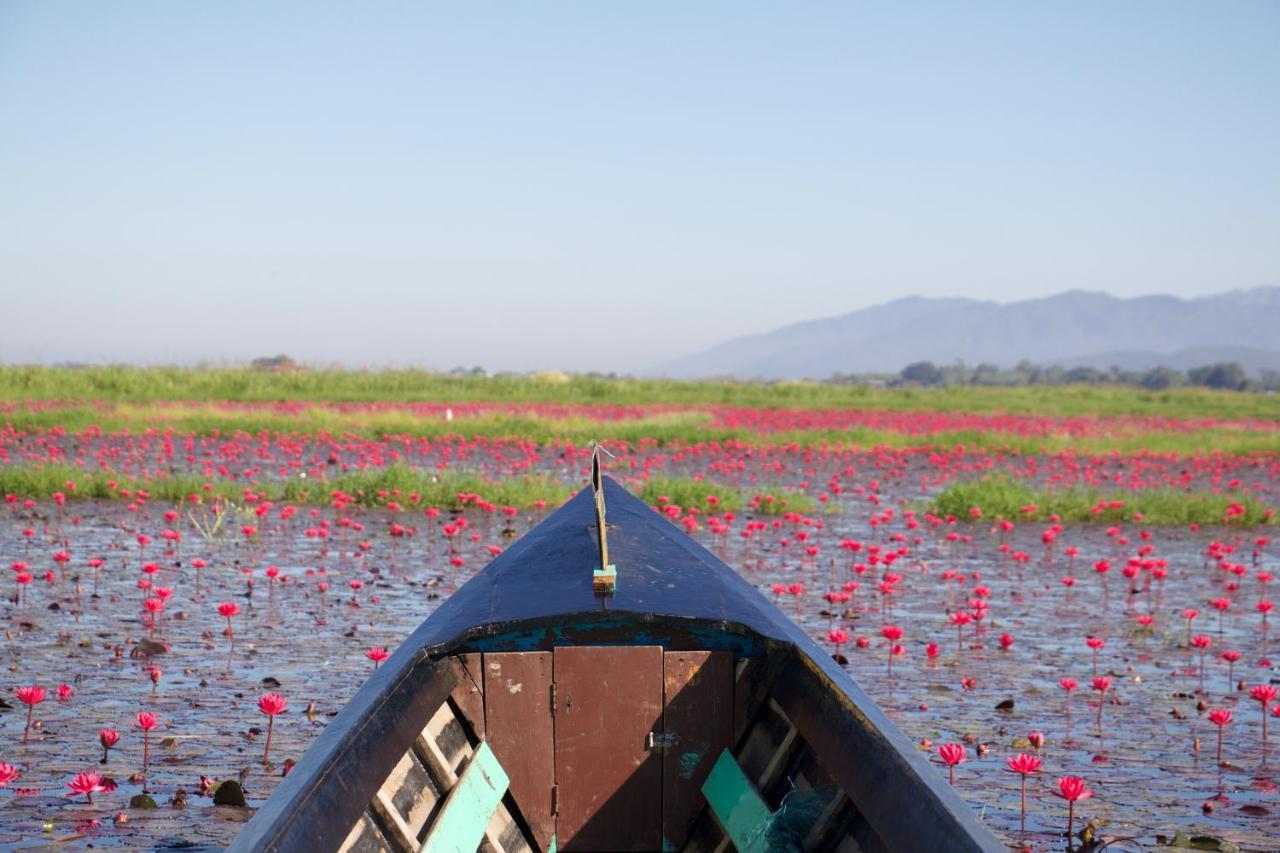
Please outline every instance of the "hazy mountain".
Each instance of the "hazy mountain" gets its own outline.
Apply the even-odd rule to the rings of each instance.
[[[1183,369],[1218,361],[1240,361],[1247,369],[1280,368],[1280,287],[1266,287],[1188,299],[1164,295],[1119,299],[1100,292],[1071,291],[1044,298],[1004,304],[960,298],[906,298],[842,315],[790,325],[762,334],[734,338],[702,352],[661,364],[655,371],[673,377],[736,376],[742,378],[826,378],[837,372],[895,372],[913,361],[988,363],[1009,368],[1025,358],[1036,363],[1138,369],[1162,364]]]

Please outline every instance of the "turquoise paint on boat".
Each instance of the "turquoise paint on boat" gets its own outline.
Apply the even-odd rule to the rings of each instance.
[[[470,853],[478,848],[484,836],[484,832],[509,786],[509,779],[486,742],[482,742],[447,797],[421,849],[425,853]]]
[[[650,625],[640,620],[611,619],[549,624],[469,637],[458,645],[454,652],[503,652],[549,650],[561,645],[658,645],[668,649],[687,647],[715,651],[730,651],[738,657],[755,658],[765,654],[765,644],[757,637],[699,625],[673,626]],[[627,633],[624,639],[611,639],[607,632]]]
[[[726,749],[720,755],[703,785],[702,791],[712,810],[739,853],[768,853],[770,846],[767,839],[767,833],[774,815],[742,771],[730,751]]]
[[[680,755],[679,762],[679,776],[685,780],[691,780],[695,774],[698,767],[709,746],[707,743],[699,743],[695,749],[684,752]]]

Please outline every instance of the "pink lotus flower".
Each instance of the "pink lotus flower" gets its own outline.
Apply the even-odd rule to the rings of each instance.
[[[19,770],[13,766],[4,762],[0,762],[0,788],[6,787],[11,783],[17,780],[21,774]]]
[[[136,714],[134,725],[143,731],[144,737],[144,748],[143,771],[145,777],[149,762],[149,732],[157,727],[158,723],[158,718],[156,714],[152,712],[140,712]]]
[[[949,769],[949,783],[954,786],[954,772],[957,765],[967,760],[965,747],[961,744],[952,743],[940,745],[937,750],[938,754],[941,760]]]
[[[1013,757],[1006,759],[1007,770],[1019,774],[1021,778],[1021,828],[1025,833],[1025,805],[1026,781],[1028,776],[1039,772],[1042,763],[1041,759],[1029,754],[1023,753]]]
[[[116,786],[114,782],[96,772],[80,772],[71,781],[67,783],[72,792],[69,796],[80,794],[86,795],[87,803],[92,804],[92,794],[96,792],[116,790]]]
[[[269,763],[269,754],[275,716],[284,712],[288,703],[284,696],[274,693],[265,693],[258,700],[258,709],[268,716],[268,730],[264,752],[263,764]]]
[[[119,740],[119,734],[115,729],[109,728],[99,730],[99,739],[104,751],[102,761],[103,764],[107,763],[109,755],[109,751]]]
[[[1095,792],[1087,788],[1085,782],[1082,778],[1074,776],[1064,776],[1057,779],[1057,790],[1050,791],[1053,795],[1067,801],[1069,809],[1069,824],[1067,837],[1069,846],[1074,835],[1074,805],[1077,801],[1093,797]]]
[[[1222,764],[1222,751],[1223,733],[1224,727],[1232,721],[1233,715],[1230,710],[1222,709],[1214,709],[1209,711],[1208,715],[1208,719],[1218,727],[1217,763]]]
[[[28,710],[23,739],[24,743],[28,741],[32,720],[34,706],[46,699],[46,690],[39,686],[18,687],[16,691],[17,698],[27,706]]]
[[[1262,742],[1264,755],[1267,747],[1267,714],[1270,704],[1276,697],[1279,692],[1276,687],[1269,685],[1257,685],[1251,688],[1250,693],[1251,698],[1261,703],[1262,715]]]

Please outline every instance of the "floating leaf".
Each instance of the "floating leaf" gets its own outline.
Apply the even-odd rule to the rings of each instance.
[[[247,803],[240,783],[234,780],[225,780],[217,786],[213,794],[213,805],[226,805],[244,807]]]
[[[157,803],[152,797],[146,794],[139,794],[132,797],[129,802],[129,807],[139,809],[153,809],[157,808]]]

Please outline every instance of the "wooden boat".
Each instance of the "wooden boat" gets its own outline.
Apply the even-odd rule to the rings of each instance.
[[[929,762],[826,652],[729,567],[598,470],[594,482],[503,553],[441,605],[375,673],[315,742],[232,844],[234,851],[556,851],[996,851],[1005,849]]]

